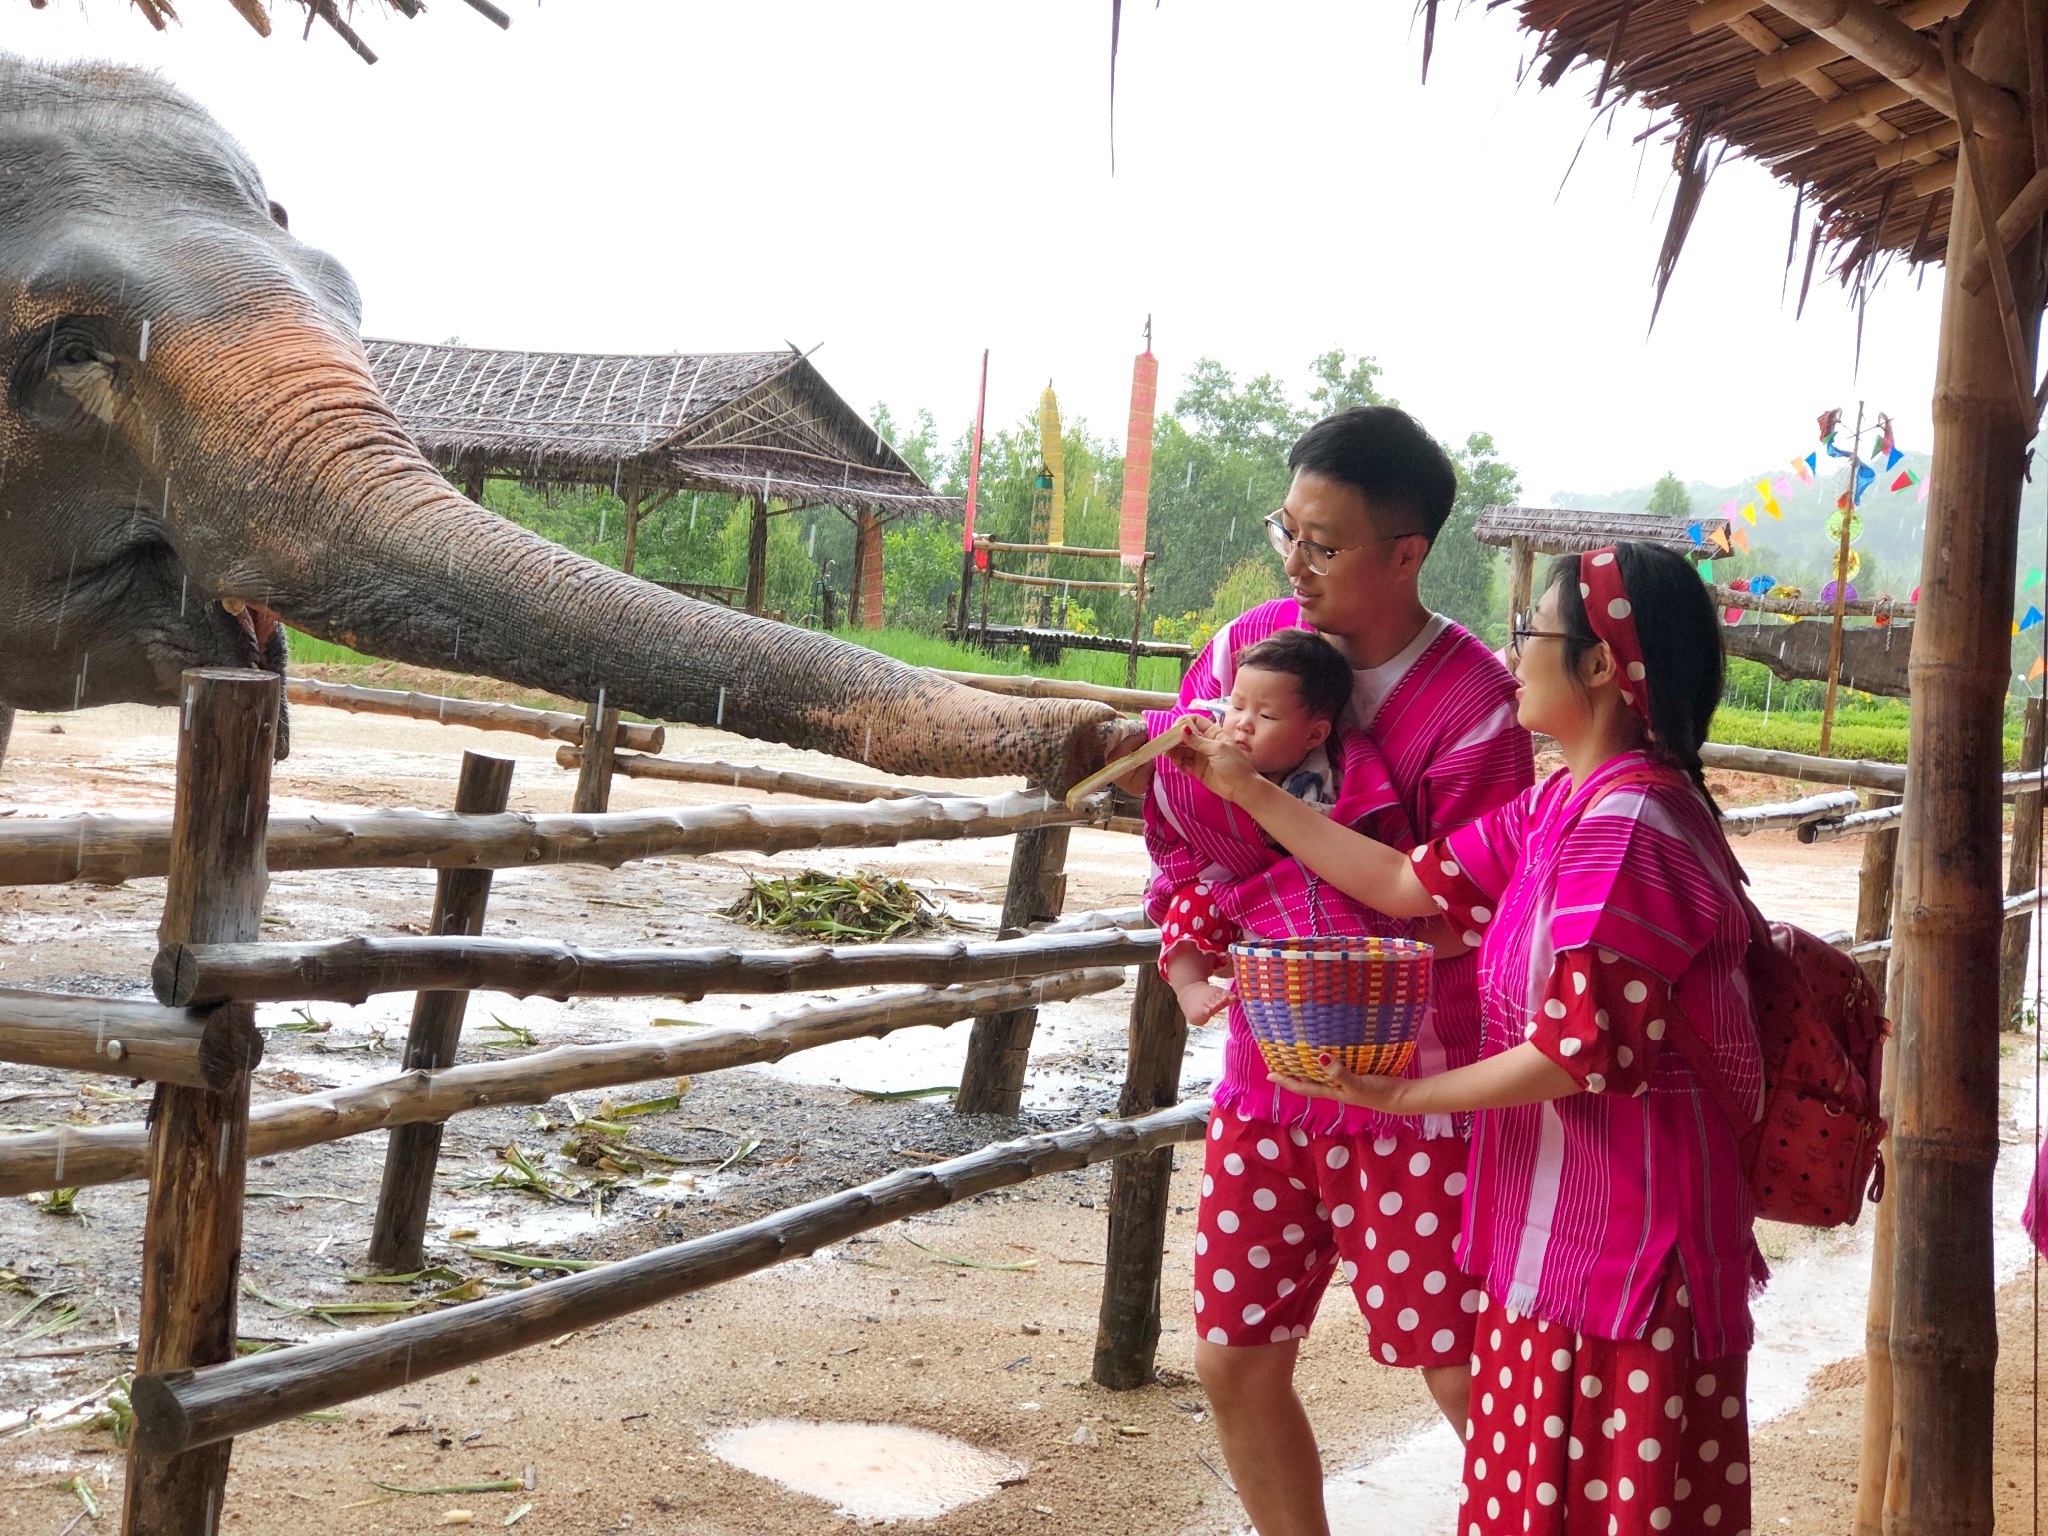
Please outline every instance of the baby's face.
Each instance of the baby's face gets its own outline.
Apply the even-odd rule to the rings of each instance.
[[[1292,674],[1245,666],[1238,671],[1221,724],[1228,738],[1249,756],[1256,770],[1264,776],[1291,771],[1330,735],[1331,722],[1311,716],[1303,702],[1299,682]]]

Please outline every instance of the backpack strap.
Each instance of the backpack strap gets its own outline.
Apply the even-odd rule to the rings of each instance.
[[[1713,1059],[1710,1047],[1679,1003],[1673,986],[1668,1032],[1669,1043],[1676,1046],[1733,1129],[1739,1144],[1761,1117],[1744,1113]],[[1606,783],[1586,809],[1590,810],[1610,794],[1625,788],[1681,782],[1674,769],[1652,765],[1625,770]],[[1730,850],[1726,850],[1735,893],[1749,923],[1752,945],[1770,943],[1768,925],[1746,890],[1747,877]]]

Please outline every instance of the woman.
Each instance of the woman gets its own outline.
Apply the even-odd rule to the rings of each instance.
[[[1252,816],[1324,881],[1390,915],[1449,914],[1479,954],[1486,1041],[1477,1064],[1418,1079],[1358,1078],[1327,1062],[1335,1087],[1283,1080],[1282,1087],[1402,1115],[1477,1112],[1457,1259],[1485,1288],[1474,1354],[1460,1536],[1626,1536],[1638,1532],[1744,1533],[1750,1528],[1745,1382],[1750,1292],[1767,1274],[1751,1233],[1752,1202],[1725,1101],[1755,1116],[1762,1071],[1743,969],[1750,931],[1740,880],[1701,774],[1699,750],[1722,687],[1724,661],[1710,596],[1682,557],[1651,545],[1626,543],[1555,562],[1540,606],[1515,620],[1511,641],[1521,725],[1556,739],[1566,766],[1516,800],[1408,856],[1337,827],[1260,779],[1229,744],[1207,734],[1179,749],[1181,764]]]

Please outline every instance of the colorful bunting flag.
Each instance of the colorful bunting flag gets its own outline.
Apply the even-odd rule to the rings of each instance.
[[[1143,569],[1159,363],[1150,349],[1148,320],[1148,348],[1135,359],[1128,422],[1125,470],[1121,505],[1119,540],[1122,565],[1132,569]]]
[[[1876,478],[1876,470],[1869,464],[1859,463],[1856,468],[1854,501],[1858,504]]]
[[[2023,590],[2042,584],[2044,580],[2044,574],[2039,567],[2030,566],[2022,584]]]
[[[1842,416],[1842,410],[1838,407],[1819,414],[1817,436],[1824,441],[1831,439],[1837,430]]]
[[[1928,500],[1929,490],[1929,482],[1923,479],[1918,483],[1918,495],[1916,499],[1923,504]]]
[[[1756,506],[1752,503],[1746,503],[1740,509],[1740,516],[1753,527],[1756,521]]]
[[[1773,484],[1773,490],[1778,495],[1790,495],[1793,483],[1789,478],[1779,477]]]
[[[1709,535],[1710,540],[1719,547],[1724,554],[1731,554],[1733,550],[1731,538],[1727,528],[1724,526],[1713,529]]]
[[[1736,546],[1746,553],[1750,551],[1750,542],[1746,530],[1738,525],[1732,528],[1732,540]]]
[[[1810,487],[1814,486],[1818,472],[1817,457],[1817,452],[1811,452],[1802,460],[1796,461],[1802,467],[1801,480]]]
[[[2036,657],[2025,679],[2030,682],[2042,676],[2048,667],[2041,658]]]
[[[1695,547],[1703,547],[1703,537],[1702,526],[1698,521],[1688,523],[1686,531]]]
[[[1895,467],[1904,456],[1903,451],[1893,447],[1887,450],[1885,466],[1887,471]]]
[[[1891,483],[1889,489],[1893,492],[1898,492],[1919,483],[1919,477],[1909,469],[1901,472]]]
[[[1051,478],[1051,501],[1046,542],[1054,546],[1064,545],[1065,487],[1062,432],[1056,396],[1050,381],[1041,395],[1040,427],[1041,445],[1041,461]]]
[[[1830,435],[1824,445],[1826,452],[1832,457],[1848,458],[1853,456],[1850,450],[1846,450],[1838,447]]]
[[[2043,614],[2037,607],[2030,605],[2022,616],[2017,625],[2015,633],[2024,632],[2043,623]]]

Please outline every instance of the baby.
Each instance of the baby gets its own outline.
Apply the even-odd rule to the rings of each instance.
[[[1219,721],[1224,736],[1246,753],[1257,772],[1327,815],[1336,806],[1340,791],[1332,741],[1337,722],[1352,697],[1352,668],[1326,639],[1302,629],[1285,629],[1239,654],[1229,698],[1197,708]],[[1185,881],[1174,890],[1161,919],[1162,970],[1191,1024],[1205,1023],[1229,1003],[1230,993],[1211,978],[1229,966],[1228,946],[1239,937],[1239,926],[1219,910],[1214,897],[1218,879]],[[1154,845],[1155,862],[1168,869],[1172,862]]]

